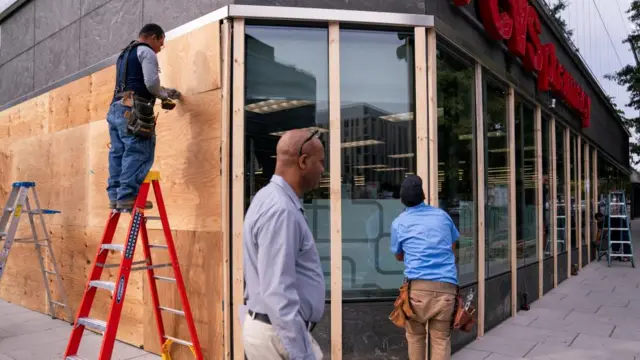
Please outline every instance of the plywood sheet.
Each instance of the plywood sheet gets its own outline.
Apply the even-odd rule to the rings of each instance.
[[[160,79],[163,86],[177,89],[184,95],[191,95],[221,88],[220,43],[220,26],[218,22],[214,22],[172,40],[165,42],[165,49],[158,54],[158,59],[161,70]]]
[[[108,67],[90,75],[90,108],[89,121],[98,121],[106,119],[109,107],[112,99],[115,86],[115,65],[113,65]]]
[[[90,116],[91,101],[91,76],[87,76],[60,87],[49,92],[51,115],[49,125],[49,132],[55,132],[86,124],[89,120]]]

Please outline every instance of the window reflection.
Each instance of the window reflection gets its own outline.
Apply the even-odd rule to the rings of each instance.
[[[577,140],[577,136],[571,132],[570,137],[570,198],[571,214],[571,243],[572,249],[578,249],[578,219],[577,217],[580,205],[578,202],[578,189],[579,185],[578,180],[578,173]]]
[[[318,247],[327,284],[327,294],[330,290],[330,271],[329,244],[330,238],[329,177],[330,159],[329,155],[328,90],[328,30],[320,28],[246,26],[246,40],[245,161],[246,206],[260,188],[268,184],[275,170],[276,145],[283,131],[301,128],[320,129],[320,138],[325,148],[325,172],[318,190],[305,194],[303,204],[308,223]]]
[[[486,275],[490,276],[506,272],[510,269],[509,255],[510,253],[508,203],[509,183],[509,159],[507,129],[507,96],[505,88],[490,80],[486,80],[483,94],[485,113],[485,148],[486,170],[485,174],[486,186],[486,207],[485,211],[486,243]]]
[[[537,184],[536,163],[535,120],[533,107],[520,101],[516,101],[515,114],[515,145],[516,175],[516,218],[517,260],[518,266],[523,266],[537,261],[537,253],[538,243],[536,195]]]
[[[476,256],[475,195],[474,191],[475,145],[475,98],[474,65],[466,61],[440,43],[437,54],[438,146],[438,206],[448,212],[460,232],[456,253],[459,283],[463,286],[476,280]]]
[[[567,228],[566,219],[565,196],[565,154],[565,150],[564,146],[565,142],[565,128],[557,122],[556,123],[556,186],[557,197],[556,201],[557,227],[557,249],[558,253],[566,252],[566,226]]]
[[[342,144],[342,230],[343,252],[343,294],[345,298],[377,295],[385,291],[395,295],[403,277],[403,263],[398,261],[389,252],[391,222],[405,209],[399,198],[400,185],[405,176],[416,172],[414,104],[414,57],[413,32],[392,32],[349,30],[342,29],[340,33],[340,44]]]
[[[551,245],[552,241],[551,236],[551,219],[553,215],[553,210],[551,206],[551,160],[551,149],[552,145],[551,143],[550,122],[548,118],[544,117],[542,119],[542,160],[543,182],[543,237],[544,259],[553,256],[553,249]]]

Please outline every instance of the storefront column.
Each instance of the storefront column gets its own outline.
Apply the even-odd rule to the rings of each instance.
[[[537,183],[536,190],[537,233],[538,253],[538,262],[539,292],[538,296],[540,299],[543,295],[544,289],[543,267],[544,253],[544,230],[543,193],[544,189],[542,163],[543,152],[542,145],[542,111],[540,105],[537,105],[535,111],[535,151],[535,163],[536,183]]]
[[[571,277],[571,261],[572,255],[571,234],[572,230],[571,191],[571,180],[570,163],[571,159],[570,136],[570,131],[568,127],[564,131],[564,169],[565,187],[564,191],[565,197],[565,209],[566,217],[565,228],[566,234],[565,239],[567,251],[567,279]]]
[[[230,158],[231,150],[230,146],[231,126],[231,65],[232,61],[231,46],[231,25],[229,19],[225,19],[221,25],[222,65],[222,105],[220,159],[221,159],[220,168],[221,179],[220,183],[221,209],[220,213],[223,247],[223,310],[224,354],[223,359],[228,360],[231,356],[231,325],[232,321],[231,308],[232,301],[231,286],[231,278],[230,257],[232,249],[231,239],[230,206],[230,196],[229,191],[231,175],[230,172]]]
[[[557,170],[557,160],[556,137],[556,132],[555,119],[553,116],[550,121],[550,131],[551,153],[551,183],[550,187],[551,193],[551,200],[550,205],[552,210],[551,219],[551,240],[553,256],[554,272],[554,288],[556,288],[558,284],[558,273],[557,244]]]
[[[430,166],[429,177],[429,204],[438,208],[438,130],[437,99],[437,68],[436,45],[436,31],[434,27],[427,29],[427,84],[428,106],[428,134],[429,138],[428,153]]]
[[[515,93],[513,87],[509,87],[508,91],[507,106],[507,120],[509,168],[509,192],[508,197],[509,229],[510,257],[511,279],[512,296],[511,297],[511,315],[515,316],[517,312],[517,232],[516,228],[517,224],[516,219],[516,173],[515,150]]]
[[[598,153],[596,148],[594,147],[592,154],[592,172],[591,170],[592,178],[591,185],[593,190],[592,191],[592,202],[595,207],[593,210],[594,214],[598,212],[599,210],[598,198],[599,194],[598,193],[599,189],[598,178]],[[598,229],[596,225],[596,233],[594,233],[594,239],[597,234]]]
[[[341,130],[342,126],[341,119],[340,76],[340,28],[338,22],[329,22],[329,97],[330,163],[330,217],[331,287],[331,359],[342,360],[342,235],[342,224],[341,163]]]
[[[484,155],[485,153],[484,142],[483,101],[482,82],[482,66],[476,62],[475,71],[475,99],[476,129],[477,183],[477,200],[476,204],[477,214],[477,225],[478,253],[477,268],[478,278],[477,311],[478,315],[477,320],[477,336],[480,337],[484,335],[485,311],[485,221],[485,165]]]
[[[587,248],[587,263],[590,263],[591,259],[591,227],[592,223],[591,208],[591,187],[589,174],[590,172],[590,149],[589,145],[585,142],[583,151],[585,155],[584,162],[584,172],[585,196],[586,194],[585,203],[585,219],[582,221],[585,221],[585,241]]]
[[[432,75],[432,68],[427,66],[427,33],[425,27],[416,27],[414,31],[415,33],[415,72],[416,110],[416,147],[417,175],[423,179],[423,191],[431,202],[430,189],[432,181],[429,173],[437,172],[438,167],[429,156],[429,144],[428,103],[427,86],[428,80]]]
[[[245,20],[237,17],[233,22],[233,93],[232,138],[233,143],[232,162],[232,256],[233,269],[232,273],[233,285],[233,338],[234,360],[244,360],[243,338],[239,310],[244,301],[243,255],[242,247],[244,208],[244,155],[245,119],[244,106],[245,96],[244,92],[245,84]]]
[[[584,236],[582,233],[582,189],[583,185],[582,176],[582,138],[578,134],[577,139],[577,175],[575,187],[577,200],[576,203],[576,212],[577,216],[576,227],[576,232],[577,236],[576,240],[578,243],[578,269],[582,269],[582,236]]]

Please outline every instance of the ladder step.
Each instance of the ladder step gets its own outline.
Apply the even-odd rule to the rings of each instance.
[[[170,263],[166,263],[168,264],[161,264],[149,266],[146,266],[134,268],[130,269],[133,271],[146,270],[160,268],[166,267],[170,267],[173,265]]]
[[[161,220],[161,217],[159,216],[146,216],[144,217],[148,220]]]
[[[102,250],[110,250],[122,252],[124,251],[124,245],[118,244],[102,244],[101,247]]]
[[[624,215],[610,215],[610,217],[615,218],[625,218],[628,216]]]
[[[164,335],[164,338],[167,339],[171,340],[176,343],[186,346],[192,346],[194,345],[190,342],[172,337],[170,336]]]
[[[154,279],[168,282],[172,282],[175,283],[176,281],[176,279],[174,278],[165,277],[161,276],[154,276]]]
[[[55,301],[49,301],[53,304],[61,307],[66,307],[66,305]]]
[[[149,244],[149,248],[167,249],[169,248],[167,247],[169,246],[165,245]]]
[[[64,359],[67,360],[84,360],[86,359],[76,356],[68,356]]]
[[[78,318],[77,323],[93,330],[104,332],[106,329],[106,325],[107,325],[105,321],[88,318]]]
[[[107,290],[113,292],[115,288],[115,284],[114,282],[104,281],[95,280],[89,282],[89,286],[90,286]]]
[[[45,273],[52,275],[56,275],[57,273],[52,271],[46,270],[45,269]]]
[[[104,268],[118,268],[120,267],[120,263],[107,264],[101,263],[96,263],[96,266]],[[141,261],[132,262],[132,265],[139,265],[146,264],[146,262],[145,260],[141,260]]]
[[[610,228],[607,230],[614,231],[625,231],[629,229],[627,228]]]
[[[26,212],[26,213],[35,214],[41,214],[45,215],[56,214],[61,213],[61,212],[57,210],[45,209],[39,209],[41,210],[33,209],[35,210],[27,211]]]
[[[632,242],[630,241],[610,241],[610,243],[615,244],[628,244]]]
[[[163,310],[164,311],[170,312],[178,315],[185,316],[185,315],[184,311],[179,310],[166,307],[160,306],[159,305],[159,309]]]
[[[633,257],[633,255],[631,254],[611,254],[608,256],[613,257]]]

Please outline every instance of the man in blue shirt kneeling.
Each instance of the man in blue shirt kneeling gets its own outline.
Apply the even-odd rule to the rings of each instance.
[[[451,356],[451,326],[458,285],[456,263],[454,249],[459,233],[450,216],[444,210],[424,204],[425,196],[422,186],[422,179],[418,176],[413,175],[406,178],[402,185],[400,195],[401,201],[408,208],[392,222],[391,237],[391,252],[395,254],[398,261],[404,261],[405,266],[404,275],[409,280],[410,294],[410,303],[415,315],[414,319],[408,320],[405,328],[410,360],[425,360],[427,356],[427,337],[430,335],[431,360],[449,360]]]

